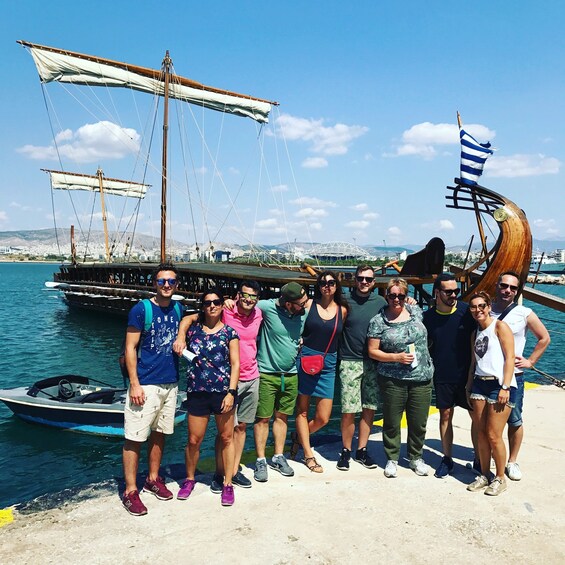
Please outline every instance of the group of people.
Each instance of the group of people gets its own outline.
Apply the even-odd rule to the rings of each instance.
[[[147,330],[145,306],[140,302],[129,312],[125,356],[130,382],[125,414],[125,440],[123,456],[125,483],[123,506],[133,515],[147,514],[136,484],[141,446],[147,440],[149,470],[143,489],[164,501],[174,498],[159,473],[165,435],[172,434],[178,384],[178,356],[187,357],[187,403],[188,439],[185,451],[186,477],[176,497],[186,501],[195,487],[195,470],[211,414],[216,422],[216,469],[210,486],[225,507],[234,504],[234,486],[250,488],[252,483],[242,472],[240,463],[248,426],[253,425],[256,456],[254,481],[267,482],[269,468],[289,477],[295,474],[284,453],[290,415],[296,415],[290,455],[294,459],[302,449],[304,465],[313,473],[324,473],[311,445],[311,435],[327,425],[332,411],[336,377],[340,382],[342,447],[337,464],[339,471],[349,471],[351,459],[372,470],[378,466],[366,449],[379,401],[383,412],[383,446],[387,461],[384,471],[386,478],[396,478],[401,444],[401,418],[405,411],[408,425],[407,451],[410,469],[423,477],[431,472],[422,455],[433,388],[439,410],[443,458],[434,475],[440,479],[454,471],[452,414],[456,405],[468,409],[471,415],[477,477],[467,489],[495,495],[506,489],[504,471],[515,481],[522,477],[516,460],[522,437],[523,369],[533,366],[550,343],[547,331],[532,310],[514,304],[519,282],[517,274],[507,272],[500,277],[494,303],[483,292],[472,296],[468,305],[456,299],[459,293],[455,277],[445,273],[436,278],[433,289],[435,305],[424,313],[408,294],[408,283],[399,277],[389,281],[384,298],[375,292],[374,268],[363,264],[356,269],[353,290],[346,296],[333,271],[323,271],[317,278],[312,299],[301,285],[293,281],[284,285],[278,298],[260,299],[261,286],[255,281],[242,281],[235,299],[226,299],[220,288],[209,288],[202,294],[199,313],[180,317],[171,299],[179,281],[175,266],[162,263],[153,275],[156,296],[151,300],[152,324]],[[522,357],[527,329],[531,330],[538,341],[529,359]],[[502,432],[507,421],[509,425],[510,455],[507,464]],[[274,447],[273,457],[265,456],[271,421]],[[356,449],[353,453],[356,414],[360,414]],[[496,476],[490,480],[491,454],[496,464]]]

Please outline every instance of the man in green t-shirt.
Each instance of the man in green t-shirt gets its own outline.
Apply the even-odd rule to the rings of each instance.
[[[281,295],[278,299],[260,300],[256,306],[262,311],[263,319],[259,334],[257,357],[260,375],[259,388],[259,398],[256,421],[254,431],[257,459],[254,480],[265,483],[268,479],[268,466],[286,476],[293,476],[294,472],[283,454],[288,425],[288,416],[293,414],[298,391],[298,382],[296,360],[300,344],[301,335],[306,315],[305,307],[308,301],[308,297],[304,288],[297,283],[291,282],[281,287]],[[269,433],[269,423],[274,414],[273,433],[275,446],[273,458],[267,461],[265,455],[266,444]]]

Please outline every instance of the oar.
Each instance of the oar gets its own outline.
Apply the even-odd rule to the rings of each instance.
[[[533,366],[530,368],[549,380],[555,385],[565,390],[565,380],[559,379],[548,374],[540,370]]]

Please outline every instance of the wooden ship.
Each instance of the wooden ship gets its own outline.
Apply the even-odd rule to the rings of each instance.
[[[168,118],[169,99],[175,99],[209,109],[251,119],[261,124],[267,122],[272,106],[279,103],[207,86],[172,73],[172,61],[167,51],[159,71],[89,55],[18,41],[31,52],[38,71],[41,83],[60,82],[79,85],[129,88],[163,98],[162,159],[161,165],[160,262],[168,260],[166,245],[167,238]],[[531,259],[532,241],[530,229],[524,212],[510,200],[484,187],[455,178],[455,187],[448,187],[448,207],[473,211],[476,215],[482,251],[478,261],[461,269],[452,267],[462,287],[464,299],[480,289],[492,294],[500,272],[512,270],[519,274],[521,283],[525,283]],[[137,300],[153,294],[152,275],[156,263],[114,261],[110,251],[106,231],[106,257],[104,262],[81,262],[77,260],[73,234],[71,238],[72,262],[61,266],[50,286],[61,291],[70,306],[108,313],[125,314]],[[180,279],[176,297],[189,304],[206,288],[213,285],[223,288],[227,294],[234,295],[241,280],[257,280],[263,286],[263,297],[276,296],[283,285],[292,280],[312,290],[318,270],[307,265],[292,267],[264,264],[247,264],[224,261],[177,263]],[[431,300],[425,289],[446,267],[444,263],[445,247],[440,238],[433,238],[424,249],[408,257],[399,273],[415,290],[415,296],[422,302]],[[493,217],[500,231],[497,241],[488,250],[481,215]],[[88,179],[90,190],[99,191],[103,207],[104,183],[115,179],[106,179],[99,170],[96,176]],[[383,291],[390,277],[383,273],[376,276],[376,286]],[[352,273],[344,271],[339,274],[345,286],[352,286]],[[73,173],[47,170],[52,177],[56,172],[63,180]],[[537,293],[529,292],[528,298],[542,302]]]

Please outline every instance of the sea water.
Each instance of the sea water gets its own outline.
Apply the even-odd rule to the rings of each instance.
[[[126,319],[69,309],[58,291],[46,290],[43,282],[50,281],[58,266],[53,264],[0,263],[0,388],[28,386],[43,378],[65,374],[79,374],[117,386],[123,385],[117,362],[126,324]],[[115,479],[120,483],[122,475],[121,461],[122,443],[119,439],[80,434],[28,423],[16,418],[4,404],[0,402],[0,465],[3,487],[0,492],[0,509],[34,499],[44,494],[76,489],[91,484]],[[552,342],[549,350],[538,364],[538,368],[550,374],[559,374],[565,371],[565,315],[544,307],[526,303],[534,309],[551,332]],[[186,423],[176,427],[174,436],[168,439],[162,465],[181,478],[184,471],[184,447],[187,436]],[[210,423],[208,434],[202,448],[203,463],[198,467],[210,466],[213,453],[214,424]],[[324,432],[337,434],[339,430],[339,399],[336,399],[332,420]],[[565,297],[565,286],[540,285],[539,290]],[[146,458],[143,454],[140,466],[140,474],[146,471]],[[252,449],[252,433],[248,433],[247,449]],[[535,373],[528,371],[527,378],[538,381]],[[532,342],[530,338],[526,351],[531,350]],[[186,383],[181,374],[181,388]]]

